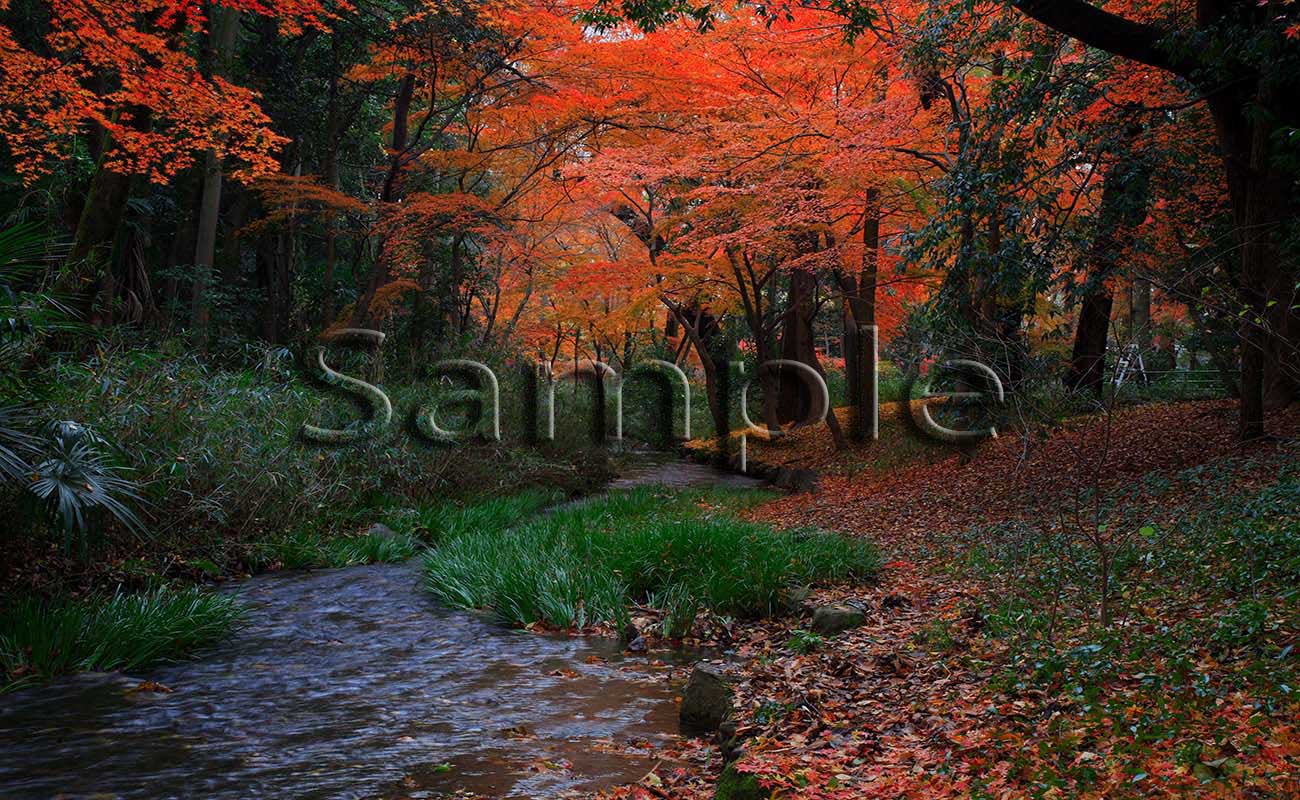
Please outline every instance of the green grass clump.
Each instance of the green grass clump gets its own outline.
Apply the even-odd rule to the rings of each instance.
[[[452,607],[490,609],[506,623],[524,625],[540,622],[559,627],[626,623],[630,603],[659,604],[668,612],[664,627],[669,635],[683,635],[702,607],[723,615],[754,618],[777,613],[787,587],[815,582],[871,577],[879,567],[879,554],[870,542],[820,531],[785,531],[735,518],[733,509],[767,498],[763,493],[737,491],[679,492],[639,488],[560,508],[516,526],[467,530],[449,539],[425,558],[426,586],[438,598]]]
[[[417,519],[417,530],[433,542],[449,541],[467,534],[488,531],[499,531],[516,525],[544,509],[561,501],[564,495],[558,490],[531,488],[512,495],[490,498],[461,507],[445,505],[421,509]]]
[[[27,598],[0,612],[0,670],[4,675],[3,688],[13,688],[29,681],[77,671],[131,669],[181,656],[227,635],[237,622],[242,610],[233,598],[192,588],[179,591],[164,588],[138,595],[117,594],[103,601],[71,600],[51,602]]]
[[[400,562],[412,558],[423,544],[411,534],[398,533],[391,536],[371,533],[347,537],[326,536],[317,531],[302,530],[293,532],[280,539],[257,546],[251,560],[257,565],[269,565],[276,564],[285,569],[336,568],[366,564]]]
[[[314,527],[294,530],[280,538],[258,545],[250,557],[255,566],[277,565],[286,569],[336,568],[375,563],[394,563],[410,559],[429,542],[447,541],[472,532],[501,530],[510,527],[562,499],[562,494],[554,490],[529,489],[515,495],[488,499],[462,507],[443,504],[396,510],[383,518],[393,535],[369,532],[352,536],[336,536],[323,533]]]

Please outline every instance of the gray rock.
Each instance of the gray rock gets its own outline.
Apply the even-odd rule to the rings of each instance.
[[[385,539],[394,539],[397,535],[392,529],[382,523],[374,523],[366,530],[366,535],[370,536],[374,536]]]
[[[820,607],[814,613],[811,628],[815,633],[825,636],[833,636],[843,631],[862,626],[866,620],[864,612],[857,608],[847,605],[838,604]]]
[[[725,675],[709,666],[697,666],[692,673],[683,694],[680,712],[680,723],[685,730],[697,732],[716,732],[732,714],[732,691]]]

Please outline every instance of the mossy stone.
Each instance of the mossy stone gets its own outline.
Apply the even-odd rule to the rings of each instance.
[[[713,800],[770,800],[771,795],[770,791],[762,787],[757,777],[751,774],[740,772],[733,763],[725,768],[719,780]]]

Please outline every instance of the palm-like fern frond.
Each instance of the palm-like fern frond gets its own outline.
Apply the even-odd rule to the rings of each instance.
[[[73,534],[86,531],[86,513],[98,509],[106,511],[134,532],[143,532],[143,525],[139,518],[123,501],[141,502],[135,483],[122,476],[120,472],[99,449],[95,437],[84,427],[74,422],[54,422],[50,427],[51,446],[44,460],[35,467],[36,478],[29,487],[33,493],[54,505],[64,525],[65,545],[70,547]]]
[[[0,407],[0,478],[6,477],[20,481],[25,481],[32,469],[24,458],[33,455],[38,451],[38,439],[28,433],[30,418],[26,409],[19,406]]]
[[[0,229],[0,355],[5,363],[16,363],[22,353],[24,345],[33,334],[75,331],[82,327],[76,318],[76,313],[58,296],[44,288],[44,276],[63,260],[68,248],[65,243],[49,239],[39,221],[31,221]]]

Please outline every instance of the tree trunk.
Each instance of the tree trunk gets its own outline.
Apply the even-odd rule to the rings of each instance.
[[[177,192],[178,198],[177,227],[169,248],[166,265],[170,273],[162,286],[163,306],[168,313],[168,328],[181,320],[184,293],[179,273],[189,266],[194,252],[195,235],[197,224],[197,210],[201,202],[202,188],[202,178],[199,167],[188,169],[181,177]]]
[[[660,299],[675,318],[694,346],[704,372],[706,398],[714,428],[719,460],[725,462],[729,455],[730,447],[730,366],[728,362],[728,347],[720,325],[712,316],[696,305],[684,307],[665,295]]]
[[[1098,286],[1086,295],[1080,309],[1069,371],[1065,383],[1075,389],[1086,390],[1098,398],[1102,395],[1107,344],[1113,301],[1112,293],[1104,284],[1104,279],[1099,277],[1090,268],[1088,281],[1099,280]]]
[[[332,212],[325,218],[325,232],[324,236],[325,258],[322,281],[324,290],[322,299],[321,320],[322,325],[327,326],[334,322],[335,310],[335,289],[337,257],[337,224],[335,216]],[[324,179],[327,186],[336,191],[339,187],[339,141],[332,138],[326,158]]]
[[[1270,158],[1270,128],[1254,122],[1248,106],[1239,97],[1212,97],[1210,105],[1224,150],[1234,217],[1234,233],[1240,257],[1239,294],[1243,312],[1240,325],[1241,366],[1239,436],[1244,442],[1260,438],[1265,434],[1264,420],[1266,408],[1283,406],[1295,399],[1297,358],[1287,339],[1295,319],[1285,290],[1294,285],[1295,269],[1284,266],[1273,234],[1285,224],[1283,208],[1287,206],[1286,181]],[[1261,109],[1272,108],[1271,92],[1265,83],[1260,85],[1256,99]],[[1269,296],[1282,291],[1282,297]]]
[[[407,74],[400,80],[394,101],[393,132],[390,163],[379,197],[382,203],[394,203],[401,197],[404,171],[408,160],[409,115],[415,88],[415,74]],[[381,247],[364,290],[353,312],[351,324],[355,327],[363,327],[370,322],[370,305],[376,293],[387,281],[388,274],[384,251]]]
[[[811,272],[800,269],[792,272],[790,279],[790,296],[783,331],[782,358],[797,361],[810,367],[824,378],[824,372],[817,357],[813,325],[816,309],[816,276]],[[818,402],[807,382],[797,373],[782,370],[779,385],[778,419],[783,423],[797,423],[807,419]],[[829,407],[826,418],[836,449],[843,449],[846,444],[833,407]]]
[[[813,329],[816,277],[808,270],[796,269],[790,273],[788,305],[784,315],[781,349],[781,358],[797,361],[811,366],[816,361]],[[781,371],[779,383],[778,417],[781,423],[792,423],[806,418],[813,404],[813,400],[804,382],[796,373]]]
[[[331,50],[333,65],[330,71],[330,80],[327,115],[329,124],[327,146],[324,162],[324,181],[327,188],[338,191],[340,183],[340,150],[344,133],[348,127],[348,120],[340,105],[340,92],[339,39],[331,36]],[[324,328],[333,323],[335,314],[335,277],[337,262],[337,221],[335,213],[328,213],[324,223],[324,238],[325,260],[323,270],[323,292],[320,322]]]
[[[202,192],[201,196],[194,257],[194,282],[191,320],[196,346],[200,351],[206,350],[211,314],[209,291],[213,278],[218,223],[222,193],[223,173],[220,156],[214,149],[205,154]],[[238,10],[231,8],[210,6],[212,25],[210,41],[211,72],[215,77],[226,74],[238,28]]]
[[[1152,288],[1150,280],[1140,276],[1135,276],[1129,288],[1131,342],[1139,356],[1138,367],[1140,379],[1145,383],[1149,381],[1148,371],[1152,350],[1152,335],[1151,312]]]
[[[844,296],[845,354],[845,367],[851,413],[849,434],[853,441],[864,444],[871,438],[878,405],[878,387],[876,377],[878,369],[878,352],[877,343],[871,330],[876,324],[876,316],[881,217],[878,189],[871,189],[866,192],[861,234],[863,251],[859,273],[856,277],[841,275],[840,282]]]
[[[92,182],[66,263],[65,271],[58,284],[57,291],[76,297],[75,306],[93,326],[100,327],[112,322],[113,243],[124,216],[132,182],[131,177],[107,168],[101,164]],[[104,299],[110,301],[106,307],[103,303]]]
[[[1099,398],[1102,394],[1113,297],[1108,282],[1119,268],[1123,248],[1122,233],[1142,222],[1146,215],[1150,197],[1149,189],[1150,167],[1142,160],[1134,158],[1131,146],[1140,129],[1132,126],[1125,134],[1117,162],[1106,177],[1097,217],[1097,231],[1086,253],[1085,295],[1081,305],[1069,370],[1064,381],[1073,388],[1088,391]],[[1147,317],[1149,321],[1149,282],[1147,282]]]
[[[205,157],[204,178],[196,235],[196,241],[193,265],[194,271],[194,282],[191,303],[191,323],[196,347],[201,351],[206,350],[211,311],[209,292],[212,280],[217,228],[223,177],[220,159],[215,151],[209,150]]]

